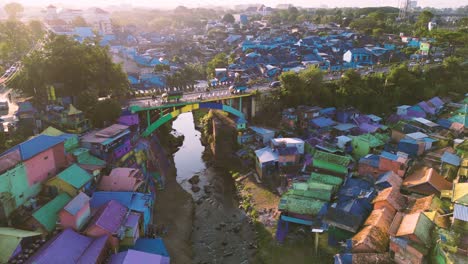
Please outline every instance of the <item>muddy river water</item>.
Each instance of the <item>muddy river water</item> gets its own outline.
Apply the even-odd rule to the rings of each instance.
[[[192,221],[192,233],[191,237],[193,257],[192,263],[236,263],[250,263],[255,251],[253,228],[244,212],[238,209],[238,205],[234,181],[225,168],[212,166],[205,152],[205,148],[200,141],[201,133],[195,129],[192,113],[183,113],[173,123],[173,127],[177,133],[184,135],[184,143],[174,155],[174,161],[177,172],[176,178],[181,187],[192,196],[195,204],[194,215]]]

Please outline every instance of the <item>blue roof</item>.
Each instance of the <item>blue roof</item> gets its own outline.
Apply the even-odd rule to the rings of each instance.
[[[396,161],[398,158],[398,156],[389,152],[383,151],[380,156],[381,156],[388,159]]]
[[[273,133],[274,135],[274,131],[272,130],[267,129],[259,127],[251,126],[250,125],[250,129],[254,131],[255,133],[263,135]]]
[[[162,239],[163,238],[154,238],[156,239],[148,238],[138,238],[134,246],[132,248],[139,251],[165,256],[169,257],[169,254],[166,248]]]
[[[336,122],[329,118],[323,117],[317,117],[319,118],[312,119],[311,122],[321,128],[326,127],[328,127],[336,124]]]
[[[459,166],[461,162],[461,161],[460,157],[454,154],[450,153],[446,151],[442,156],[441,159],[442,162],[450,164],[455,166]]]
[[[333,127],[337,130],[342,131],[347,131],[351,129],[356,127],[356,125],[349,123],[342,123],[340,124],[339,124]]]
[[[29,140],[19,144],[4,153],[7,153],[19,149],[21,156],[22,161],[27,160],[42,152],[47,150],[60,143],[64,142],[66,140],[63,138],[45,135],[39,135]]]
[[[437,122],[437,124],[443,127],[444,128],[449,129],[451,126],[453,122],[451,120],[445,119],[439,119]]]

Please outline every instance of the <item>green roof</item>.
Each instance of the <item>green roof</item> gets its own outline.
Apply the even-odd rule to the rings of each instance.
[[[50,126],[44,130],[41,134],[45,135],[54,136],[59,136],[64,134],[64,132],[60,131],[61,130],[55,128],[51,126]]]
[[[322,160],[318,159],[314,159],[313,161],[313,165],[314,167],[322,169],[333,172],[340,173],[344,174],[348,172],[348,171],[347,167],[340,165],[339,165]]]
[[[389,139],[387,135],[383,134],[375,133],[377,134],[372,134],[368,133],[370,134],[364,134],[357,136],[351,137],[354,139],[361,141],[368,142],[369,147],[371,147],[371,148],[385,145],[386,141]]]
[[[88,149],[82,148],[77,148],[73,153],[74,156],[77,157],[77,163],[80,164],[86,165],[105,166],[106,164],[106,162],[90,154]]]
[[[7,263],[9,259],[20,243],[23,238],[37,236],[41,235],[41,232],[31,231],[22,230],[9,227],[0,227],[0,263]]]
[[[69,109],[67,113],[67,115],[72,115],[81,114],[82,112],[83,111],[79,110],[71,104],[70,103]]]
[[[72,199],[69,195],[65,193],[61,193],[53,199],[33,213],[33,217],[40,223],[44,226],[45,229],[49,232],[54,231],[58,217],[58,212]]]
[[[333,154],[321,151],[316,151],[313,158],[314,158],[314,162],[316,160],[322,160],[327,162],[332,163],[346,167],[348,166],[351,161],[351,158],[344,156]]]
[[[290,195],[298,197],[313,198],[325,201],[330,201],[333,193],[334,191],[334,186],[325,184],[317,183],[312,184],[312,185],[308,183],[294,183],[292,189],[288,190],[288,192],[284,195]]]
[[[327,202],[322,201],[312,198],[301,197],[286,193],[280,200],[278,208],[279,210],[284,211],[301,214],[312,215],[317,215],[323,206]]]
[[[313,172],[309,180],[310,181],[320,182],[323,183],[337,186],[342,184],[343,182],[343,180],[342,179],[338,177],[325,174],[322,174]]]
[[[59,173],[57,177],[71,185],[77,189],[79,189],[82,187],[92,179],[92,176],[86,171],[77,165],[77,164],[73,164],[63,171]]]

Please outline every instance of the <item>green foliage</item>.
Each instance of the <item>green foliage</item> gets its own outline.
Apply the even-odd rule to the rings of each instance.
[[[161,72],[168,71],[170,70],[170,66],[165,64],[159,64],[155,65],[155,66],[153,70],[156,73]]]
[[[226,68],[228,64],[228,59],[226,54],[224,53],[218,53],[213,59],[207,63],[206,71],[208,78],[212,78],[213,77],[215,72],[215,68]]]
[[[415,26],[415,34],[417,35],[424,36],[428,31],[428,24],[432,19],[434,16],[434,14],[427,10],[424,10],[424,11],[420,13],[416,22],[415,23],[414,28]]]
[[[99,101],[87,115],[90,119],[92,123],[95,127],[102,127],[108,125],[116,120],[120,116],[121,112],[121,106],[119,102],[115,100],[111,99],[107,99],[105,100]]]
[[[6,4],[4,7],[4,9],[7,14],[9,19],[11,20],[15,20],[17,19],[19,14],[21,14],[24,10],[23,6],[21,4],[14,2],[13,2]]]
[[[15,20],[8,20],[0,23],[0,57],[4,62],[11,63],[19,59],[24,55],[30,50],[32,46],[34,41],[38,39],[42,34],[42,32],[37,32],[37,23],[32,23],[28,26],[19,21]]]
[[[54,85],[57,97],[72,96],[77,96],[88,90],[97,91],[99,96],[116,95],[120,95],[125,93],[128,87],[128,82],[126,74],[122,71],[121,66],[113,63],[107,49],[91,42],[79,43],[65,36],[51,36],[41,50],[37,50],[23,60],[23,65],[22,70],[10,85],[25,96],[34,96],[35,101],[41,103],[46,103],[47,94],[46,87]]]
[[[77,104],[76,106],[85,113],[93,113],[94,109],[98,103],[98,97],[99,99],[97,92],[93,90],[86,90],[78,95],[77,98]]]
[[[224,15],[222,19],[223,22],[233,24],[235,21],[235,19],[233,15],[229,13],[228,13]]]
[[[314,95],[320,93],[322,86],[323,77],[323,73],[320,69],[313,67],[309,67],[309,68],[297,74],[293,72],[285,72],[281,74],[280,79],[282,85],[281,92],[281,99],[286,106],[291,106],[303,104],[309,104],[315,101]]]

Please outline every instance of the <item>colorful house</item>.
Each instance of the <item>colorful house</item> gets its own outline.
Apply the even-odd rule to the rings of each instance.
[[[142,263],[163,264],[168,264],[170,263],[170,259],[168,257],[139,251],[133,250],[128,250],[112,255],[109,262],[111,264],[115,264],[138,263]]]
[[[468,205],[468,183],[455,183],[454,186],[451,199],[453,203],[461,204],[464,205]]]
[[[275,135],[275,131],[259,127],[252,126],[248,127],[255,133],[255,139],[259,142],[263,143],[264,145],[268,145],[271,140],[272,139],[273,139]]]
[[[28,229],[35,230],[39,230],[44,233],[51,233],[56,228],[57,220],[59,219],[58,214],[60,211],[71,199],[69,195],[65,193],[61,193],[53,199],[34,212],[32,215],[32,217],[25,221]]]
[[[68,109],[64,109],[64,107],[60,106],[49,106],[46,112],[41,114],[41,116],[45,122],[59,127],[65,131],[70,133],[74,133],[79,134],[83,133],[90,129],[89,120],[85,118],[84,113],[80,110],[79,110],[71,104],[69,104]]]
[[[64,139],[64,147],[66,152],[69,153],[74,149],[78,147],[79,145],[79,140],[78,135],[74,134],[67,134],[51,126],[47,128],[40,134],[45,135],[57,137]]]
[[[283,148],[279,148],[277,149],[278,155],[278,164],[281,166],[295,165],[299,162],[300,158],[300,156],[296,147],[285,147]]]
[[[271,140],[271,148],[273,149],[277,149],[285,147],[295,147],[300,155],[303,155],[304,153],[304,147],[305,143],[302,139],[296,138],[275,138]]]
[[[346,51],[343,55],[343,61],[344,61],[348,63],[353,67],[355,67],[359,65],[372,65],[373,63],[373,53],[368,50],[364,48],[354,48],[354,49]]]
[[[108,242],[108,237],[105,235],[95,238],[88,237],[75,232],[71,229],[66,229],[51,239],[38,250],[26,263],[45,264],[82,263],[103,263],[110,248]]]
[[[137,212],[143,214],[144,227],[145,233],[148,229],[148,225],[151,224],[153,208],[154,196],[150,194],[133,192],[94,192],[91,201],[91,208],[96,209],[104,205],[112,200],[117,201],[121,204],[125,206],[132,211]]]
[[[169,257],[169,254],[166,248],[162,239],[163,238],[139,238],[136,242],[132,248],[132,249],[143,252],[160,255],[162,256]]]
[[[111,159],[116,160],[120,158],[126,154],[132,149],[131,144],[131,138],[130,131],[128,126],[117,124],[115,124],[104,129],[97,131],[90,132],[81,138],[81,145],[85,148],[89,149],[91,153],[101,159],[106,160]]]
[[[385,208],[390,211],[393,215],[398,211],[405,207],[407,202],[404,196],[400,193],[399,188],[390,187],[381,191],[373,201],[374,207],[375,210]]]
[[[274,150],[269,147],[266,147],[255,151],[256,159],[256,169],[257,173],[261,178],[265,178],[270,176],[274,173],[278,171],[278,161],[279,159],[278,152]]]
[[[356,136],[352,137],[353,154],[357,157],[359,158],[376,151],[379,149],[383,148],[383,147],[388,140],[389,139],[387,135],[383,134],[362,134],[364,135]]]
[[[455,204],[454,207],[452,222],[452,228],[462,234],[468,234],[468,206],[467,206],[460,204]]]
[[[399,152],[395,154],[388,152],[384,151],[380,154],[379,159],[379,165],[378,167],[381,172],[392,171],[401,177],[404,177],[409,166],[410,161],[407,155],[403,153]]]
[[[348,173],[348,167],[351,162],[351,158],[334,154],[329,153],[322,151],[316,151],[313,158],[313,167],[320,171],[325,173],[329,172],[333,174],[337,174],[341,176]]]
[[[448,190],[452,189],[452,184],[444,179],[434,168],[423,167],[417,170],[405,179],[402,184],[402,188],[403,188],[411,192],[428,195],[435,194],[439,195],[444,190]]]
[[[393,187],[399,189],[403,181],[401,177],[392,171],[389,171],[384,173],[380,174],[375,183],[376,187],[381,190],[391,187]]]
[[[8,261],[14,258],[19,254],[31,244],[37,240],[41,238],[42,233],[41,232],[22,230],[9,227],[0,227],[0,263],[8,263]]]
[[[140,228],[141,227],[142,227],[140,223],[141,221],[141,213],[131,212],[127,215],[124,225],[123,223],[123,228],[125,228],[125,233],[124,237],[120,243],[120,246],[132,246],[135,244],[137,240],[140,236],[142,232]]]
[[[72,197],[77,196],[80,191],[87,192],[91,190],[93,182],[93,176],[76,164],[73,164],[61,172],[55,177],[50,179],[46,184],[49,193],[53,195],[63,191]]]
[[[396,237],[406,238],[416,243],[425,245],[429,246],[431,243],[431,234],[434,224],[424,213],[414,213],[412,214],[406,214],[403,218],[396,234]]]
[[[44,135],[39,135],[19,144],[3,154],[19,151],[20,157],[20,161],[23,163],[26,170],[26,174],[28,179],[28,185],[30,186],[44,182],[52,175],[66,166],[67,162],[65,155],[64,142],[61,138]]]
[[[83,148],[78,148],[72,151],[72,153],[74,161],[82,168],[89,172],[95,176],[99,175],[101,170],[106,167],[106,162],[90,154],[89,149]]]
[[[105,235],[110,237],[110,243],[114,248],[118,248],[119,241],[125,237],[125,230],[121,225],[126,223],[126,219],[129,210],[123,205],[116,201],[112,200],[101,206],[97,212],[93,216],[84,232],[88,236],[95,237],[99,237]]]
[[[91,216],[90,203],[89,204],[90,198],[85,193],[81,192],[77,196],[72,199],[64,208],[60,210],[59,214],[60,224],[64,229],[69,228],[74,229],[72,230],[78,231],[85,225]]]
[[[372,225],[366,226],[354,236],[351,240],[352,247],[351,251],[354,253],[383,253],[387,251],[389,243],[389,236],[381,229],[376,226]]]
[[[144,182],[144,177],[141,171],[137,169],[131,168],[114,168],[108,176],[103,176],[100,181],[98,185],[98,189],[102,191],[136,191]]]

